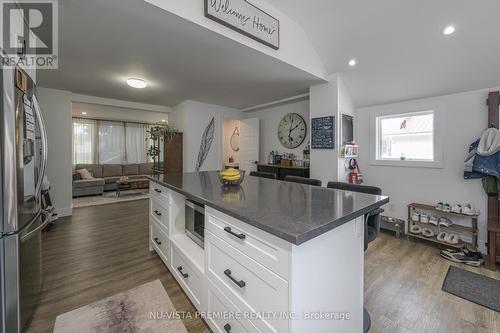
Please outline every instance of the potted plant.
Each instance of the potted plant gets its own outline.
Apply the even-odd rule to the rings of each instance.
[[[147,136],[146,141],[152,140],[152,143],[147,151],[147,156],[153,157],[154,165],[154,169],[159,171],[160,167],[160,144],[162,144],[166,141],[168,142],[172,140],[178,132],[174,127],[169,125],[165,123],[157,123],[147,130],[148,138]]]

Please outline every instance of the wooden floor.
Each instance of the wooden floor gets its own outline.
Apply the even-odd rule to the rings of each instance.
[[[161,281],[176,309],[181,312],[187,311],[194,315],[195,309],[158,256],[148,251],[148,199],[130,202],[75,209],[71,218],[62,218],[53,230],[43,235],[43,259],[44,285],[39,305],[28,331],[33,333],[52,332],[56,317],[61,314],[157,279]],[[189,332],[210,332],[205,323],[198,319],[187,319],[182,321]]]
[[[188,311],[194,314],[194,308],[158,257],[148,252],[148,206],[146,200],[76,209],[72,218],[65,218],[50,232],[44,234],[44,262],[43,267],[45,279],[43,291],[37,311],[28,332],[52,332],[55,319],[58,315],[159,278],[178,311]],[[454,264],[439,257],[439,250],[427,244],[395,238],[391,235],[383,233],[375,242],[371,243],[365,259],[365,305],[372,317],[373,323],[370,332],[433,332],[500,332],[500,314],[441,291],[441,286],[449,266]],[[188,331],[197,333],[210,332],[205,323],[197,319],[183,320]],[[478,269],[462,265],[457,266],[499,279],[500,274],[482,268]]]

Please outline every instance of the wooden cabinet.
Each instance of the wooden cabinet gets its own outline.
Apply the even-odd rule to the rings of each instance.
[[[310,169],[305,167],[301,167],[285,166],[277,165],[259,164],[257,167],[259,172],[265,172],[272,173],[276,174],[278,180],[283,180],[287,176],[296,176],[300,177],[309,178],[310,176]]]
[[[164,140],[164,154],[163,158],[164,164],[164,174],[178,174],[183,172],[183,133],[178,133],[170,140]]]

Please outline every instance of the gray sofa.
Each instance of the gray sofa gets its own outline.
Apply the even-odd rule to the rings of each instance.
[[[74,166],[73,175],[73,197],[76,197],[92,195],[101,195],[106,191],[112,191],[117,189],[116,181],[123,176],[127,176],[131,179],[143,178],[153,174],[153,163],[144,163],[140,164],[129,164],[125,165],[113,164],[107,164],[103,165],[95,164],[79,164]],[[81,179],[80,174],[75,171],[84,168],[90,171],[94,179]]]

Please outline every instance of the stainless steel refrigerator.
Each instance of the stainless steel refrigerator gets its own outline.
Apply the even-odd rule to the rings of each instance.
[[[42,247],[41,232],[50,219],[50,214],[41,208],[41,189],[47,162],[47,143],[44,123],[36,96],[36,86],[30,77],[20,68],[5,68],[0,66],[0,151],[1,155],[0,170],[0,185],[2,189],[0,193],[0,275],[1,286],[0,291],[1,302],[0,307],[0,325],[2,332],[14,333],[24,330],[31,319],[37,304],[42,285]]]

